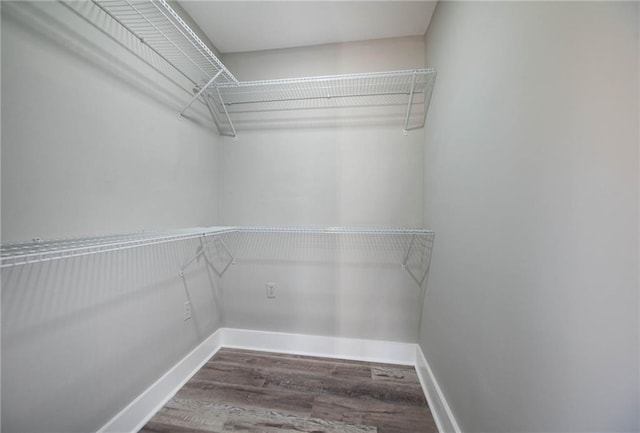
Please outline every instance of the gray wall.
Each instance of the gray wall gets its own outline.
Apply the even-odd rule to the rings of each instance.
[[[638,149],[639,137],[638,3],[489,3],[439,2],[427,34],[427,64],[439,71],[426,128],[424,224],[437,232],[420,338],[421,346],[464,432],[638,432]]]
[[[423,138],[420,130],[402,136],[402,118],[394,122],[375,125],[321,128],[293,123],[282,128],[240,132],[238,142],[224,137],[222,142],[223,168],[223,223],[233,225],[345,225],[420,226],[422,218],[422,180]],[[418,329],[420,289],[400,266],[402,258],[387,239],[362,249],[363,242],[375,242],[370,239],[332,238],[322,245],[310,238],[293,237],[284,239],[238,239],[238,245],[250,244],[254,250],[239,251],[240,258],[225,276],[225,325],[231,327],[325,335],[416,342]],[[338,44],[255,53],[225,54],[223,60],[239,79],[250,80],[420,68],[424,67],[424,38],[398,38],[360,43]],[[277,299],[266,300],[266,282],[275,282],[278,286]],[[373,257],[376,249],[384,251],[385,258]],[[349,251],[349,260],[341,255],[340,249]]]
[[[178,109],[189,97],[188,86],[177,77],[160,74],[57,2],[2,3],[2,242],[29,240],[34,237],[51,238],[213,225],[219,223],[219,139],[199,106],[184,120],[177,120]],[[196,251],[200,241],[191,240],[2,270],[2,430],[6,432],[94,432],[222,324],[221,287],[215,272],[201,261],[190,268],[183,280],[179,275],[180,265]],[[193,306],[193,319],[183,322],[184,302],[190,300]],[[91,2],[75,3],[79,11],[92,15]],[[123,33],[117,33],[119,40],[136,44]]]

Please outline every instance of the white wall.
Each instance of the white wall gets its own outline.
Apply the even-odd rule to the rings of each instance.
[[[221,59],[238,80],[245,81],[279,79],[340,74],[379,72],[420,68],[424,68],[424,38],[416,36],[383,39],[337,44],[329,44],[288,49],[282,49],[240,53],[227,53],[222,55]]]
[[[51,238],[209,225],[219,223],[219,140],[201,107],[194,109],[185,120],[177,120],[177,111],[190,94],[142,62],[57,2],[2,3],[2,242],[29,240],[34,237]],[[2,270],[2,430],[8,432],[94,432],[222,324],[220,278],[201,261],[190,268],[183,280],[179,275],[180,265],[194,254],[200,241],[192,240]],[[184,322],[184,302],[190,300],[193,306],[193,319]],[[91,2],[75,3],[77,9],[90,13]],[[123,33],[117,33],[121,40],[134,41]]]
[[[422,218],[422,169],[423,151],[421,130],[402,136],[402,120],[388,124],[324,128],[293,124],[284,129],[275,128],[240,132],[238,141],[223,138],[223,223],[231,225],[330,225],[420,226]],[[286,259],[275,261],[270,256],[273,251],[237,263],[225,276],[225,322],[228,326],[349,337],[413,341],[417,339],[419,289],[398,262],[390,261],[380,266],[362,265],[371,261],[371,251],[360,251],[355,264],[318,263],[315,259],[305,260],[299,255],[310,246],[298,238]],[[269,79],[347,73],[424,68],[424,40],[420,38],[398,38],[363,43],[341,44],[253,53],[225,54],[222,59],[240,80]],[[266,301],[265,282],[277,282],[280,293],[276,299]],[[340,254],[337,245],[325,246],[336,256]],[[380,303],[372,307],[371,299],[377,299]],[[387,243],[382,249],[394,248]]]
[[[427,63],[439,72],[425,130],[425,225],[435,230],[436,239],[419,342],[464,432],[638,432],[638,367],[638,182],[639,130],[638,3],[583,3],[439,2],[427,34]]]
[[[2,137],[3,166],[2,171],[2,238],[4,243],[28,240],[34,237],[51,238],[197,226],[215,225],[219,219],[218,139],[213,124],[198,110],[190,111],[191,119],[178,120],[177,113],[190,96],[60,5],[45,6],[32,3],[20,7],[7,5],[5,15],[12,14],[3,31],[2,97],[4,103]],[[43,11],[71,23],[66,28],[42,17]]]

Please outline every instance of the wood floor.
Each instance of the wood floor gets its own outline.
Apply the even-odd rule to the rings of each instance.
[[[142,429],[143,433],[230,432],[261,433],[430,433],[437,430],[413,367],[260,352],[223,348],[214,355]]]

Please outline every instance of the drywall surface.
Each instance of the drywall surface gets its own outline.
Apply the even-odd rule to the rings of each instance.
[[[2,2],[2,242],[29,239],[89,235],[217,224],[218,220],[218,143],[216,134],[204,122],[199,109],[180,122],[176,112],[189,94],[85,22],[60,2]],[[180,266],[194,255],[201,241],[190,240],[2,269],[2,432],[89,432],[97,430],[222,324],[220,281],[214,270],[202,260],[192,265],[181,279]],[[184,321],[184,303],[192,304],[192,319]],[[90,1],[69,4],[80,9],[93,6]]]
[[[276,127],[254,130],[240,130],[238,142],[225,138],[222,145],[223,163],[223,223],[233,225],[295,226],[300,225],[349,226],[419,226],[422,221],[422,134],[420,130],[402,136],[402,119],[394,123],[352,126],[312,127],[292,124],[284,130]],[[383,240],[326,237],[324,241],[295,236],[288,238],[254,238],[243,241],[255,246],[254,252],[240,252],[238,261],[225,275],[225,326],[307,334],[415,342],[418,328],[420,290],[407,273],[401,269],[402,257],[389,239]],[[223,59],[236,76],[244,80],[406,69],[424,67],[424,41],[416,38],[398,39],[265,52],[225,55]],[[278,291],[276,299],[266,299],[266,282],[276,282]],[[385,258],[376,257],[377,251],[382,251]]]
[[[425,131],[425,223],[437,233],[419,342],[461,427],[464,432],[638,432],[638,156],[638,3],[529,3],[439,2],[426,37],[428,64],[439,71]]]
[[[129,232],[184,227],[215,225],[219,217],[218,139],[212,122],[195,110],[188,112],[189,118],[178,120],[177,113],[190,97],[188,93],[166,79],[61,5],[19,2],[5,7],[6,23],[3,27],[2,66],[2,150],[3,154],[2,179],[2,239],[4,243],[31,239]],[[69,26],[58,25],[46,16],[52,15]]]
[[[269,50],[253,52],[223,54],[221,59],[238,80],[245,81],[280,79],[343,74],[377,72],[425,68],[424,38],[415,36],[384,39],[286,49]]]
[[[224,171],[223,202],[223,223],[232,225],[261,224],[291,225],[296,224],[417,226],[421,223],[422,205],[422,131],[410,131],[408,136],[402,136],[403,121],[388,124],[377,123],[366,127],[311,127],[293,124],[281,129],[276,127],[252,131],[241,131],[238,142],[225,137],[222,147]],[[420,68],[424,68],[424,40],[417,38],[397,38],[363,43],[335,44],[316,47],[270,51],[262,53],[226,54],[223,59],[241,80],[249,80]]]
[[[9,432],[69,432],[82,433],[96,431],[133,400],[222,324],[221,283],[214,270],[202,260],[190,267],[183,278],[179,276],[180,264],[190,259],[200,245],[197,239],[4,269],[2,275],[2,430]],[[191,319],[184,321],[184,302],[191,302]]]
[[[422,184],[422,143],[420,131],[416,131],[409,136],[402,136],[401,127],[304,129],[285,131],[244,131],[237,142],[225,138],[222,146],[224,186],[223,191],[223,219],[226,225],[340,225],[419,226],[421,222]]]
[[[234,233],[222,236],[236,258],[236,264],[230,267],[224,277],[225,291],[224,301],[225,323],[226,327],[287,332],[293,331],[304,334],[408,342],[416,342],[422,291],[408,273],[400,268],[411,240],[407,235],[402,242],[395,236],[362,234]],[[274,283],[273,297],[269,297],[267,286]]]

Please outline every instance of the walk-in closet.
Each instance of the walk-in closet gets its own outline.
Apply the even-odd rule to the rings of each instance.
[[[324,1],[59,0],[1,2],[1,429],[2,433],[176,432],[323,433],[640,432],[640,2]]]

